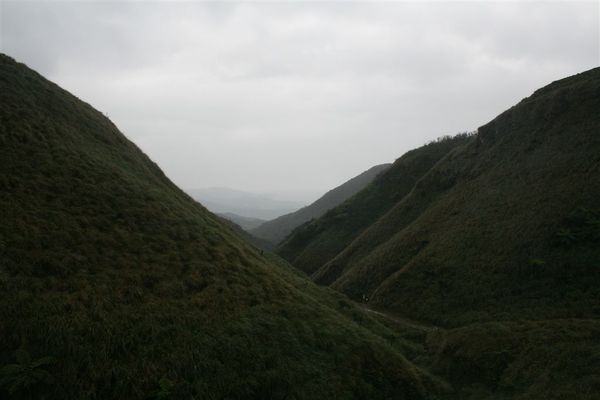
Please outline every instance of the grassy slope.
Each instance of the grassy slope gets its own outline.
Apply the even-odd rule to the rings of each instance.
[[[453,150],[423,176],[399,202],[314,275],[322,281],[328,270],[335,279],[332,287],[358,299],[365,293],[371,296],[372,307],[448,327],[436,329],[425,328],[413,338],[421,338],[427,351],[417,362],[431,367],[451,383],[459,399],[596,399],[600,390],[600,377],[597,370],[600,359],[600,116],[600,68],[553,83],[538,91],[479,130],[479,134],[467,145]],[[342,215],[341,223],[352,223]]]
[[[308,274],[312,274],[346,247],[365,229],[373,223],[411,190],[416,182],[421,177],[446,154],[453,148],[465,143],[469,140],[467,135],[460,135],[451,139],[447,138],[426,145],[418,149],[410,151],[394,162],[391,168],[381,174],[369,185],[357,194],[319,218],[301,226],[280,245],[278,253]],[[337,278],[340,271],[318,271],[315,277],[319,283],[328,284]]]
[[[241,238],[253,246],[257,248],[260,253],[260,250],[267,251],[274,251],[275,247],[272,243],[260,238],[251,235],[248,231],[244,230],[241,226],[230,220],[224,217],[220,217],[222,223],[226,225],[231,229]]]
[[[432,356],[433,370],[453,383],[458,398],[478,400],[509,399],[527,400],[540,399],[563,399],[596,400],[600,391],[600,375],[597,368],[600,363],[600,324],[598,320],[580,319],[558,319],[535,321],[510,321],[477,323],[446,331],[437,331],[427,336],[427,346]]]
[[[297,211],[279,217],[265,223],[250,231],[254,236],[265,239],[276,245],[286,238],[295,228],[315,218],[317,218],[355,194],[361,190],[380,174],[389,168],[389,163],[375,166],[328,192],[311,204]]]
[[[356,298],[367,292],[377,304],[409,315],[449,324],[518,317],[533,318],[597,317],[600,313],[598,302],[600,298],[600,248],[598,244],[600,183],[600,114],[600,68],[557,82],[537,92],[480,129],[476,139],[463,148],[455,149],[422,178],[405,198],[329,264],[341,264],[346,271],[332,286]]]
[[[104,399],[121,398],[138,399],[170,394],[174,398],[350,398],[424,398],[431,381],[399,353],[408,347],[398,335],[367,317],[341,297],[313,285],[274,260],[266,260],[215,217],[173,185],[156,166],[97,111],[10,58],[0,55],[0,281],[0,366],[14,362],[15,349],[25,349],[34,360],[51,355],[56,363],[45,368],[54,376],[54,385],[37,384],[14,394],[14,398],[40,397],[67,399],[92,398]],[[0,378],[12,377],[6,369]]]

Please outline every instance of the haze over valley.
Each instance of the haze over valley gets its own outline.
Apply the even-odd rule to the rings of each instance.
[[[261,193],[253,193],[227,188],[205,188],[203,189],[189,189],[185,191],[195,199],[203,204],[211,211],[215,213],[226,213],[238,215],[240,217],[259,219],[273,219],[282,215],[296,210],[304,205],[303,201],[277,198],[276,195]],[[291,197],[294,195],[287,195]]]

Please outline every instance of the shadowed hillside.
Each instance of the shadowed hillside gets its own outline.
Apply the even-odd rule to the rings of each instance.
[[[597,301],[600,297],[599,243],[600,179],[600,68],[554,83],[542,89],[479,129],[478,135],[465,146],[456,148],[422,177],[404,198],[317,273],[317,277],[325,277],[332,271],[342,271],[333,282],[334,287],[356,298],[365,293],[381,306],[442,323],[455,324],[459,321],[502,319],[515,316],[532,318],[596,317],[600,312]]]
[[[373,167],[339,186],[329,191],[313,203],[294,212],[284,215],[273,220],[269,221],[250,231],[255,236],[267,240],[275,245],[279,243],[291,233],[295,228],[304,223],[320,216],[341,203],[361,190],[380,174],[389,168],[391,164],[382,164]]]
[[[394,398],[421,399],[438,389],[429,377],[400,354],[407,346],[402,337],[366,316],[341,296],[315,286],[272,257],[267,259],[169,181],[162,172],[101,113],[7,56],[0,55],[0,291],[0,398],[82,399],[220,398],[237,399]]]
[[[242,227],[231,220],[222,216],[218,216],[221,218],[222,223],[226,225],[235,232],[238,236],[258,249],[259,253],[261,250],[266,251],[271,251],[271,252],[275,250],[275,246],[269,242],[263,239],[258,238],[254,236],[249,233]]]
[[[311,275],[346,247],[365,229],[373,223],[411,190],[416,182],[436,163],[453,148],[467,142],[469,135],[463,134],[450,138],[444,138],[407,153],[394,162],[392,166],[378,176],[360,192],[326,213],[322,217],[298,227],[279,247],[278,253],[291,262],[294,266]]]
[[[419,360],[452,384],[458,399],[597,399],[600,382],[597,365],[600,358],[600,111],[600,67],[550,84],[480,128],[477,134],[449,151],[403,191],[400,199],[366,229],[361,225],[353,231],[333,227],[350,227],[360,214],[377,206],[377,201],[366,201],[351,214],[344,210],[373,189],[372,185],[324,216],[298,229],[280,248],[281,253],[311,275],[319,283],[328,285],[358,300],[369,297],[369,306],[404,330],[416,329],[415,337],[421,337],[428,354]],[[332,256],[337,231],[344,248]],[[402,186],[390,183],[387,190],[393,193]],[[422,323],[405,322],[409,317]]]

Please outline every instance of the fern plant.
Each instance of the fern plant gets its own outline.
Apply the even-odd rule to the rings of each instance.
[[[35,389],[45,385],[51,385],[54,381],[54,377],[45,368],[55,362],[54,357],[44,357],[36,360],[32,360],[28,352],[22,349],[20,349],[15,352],[17,362],[13,364],[8,364],[0,369],[0,387],[4,388],[12,395],[22,394],[31,396]]]

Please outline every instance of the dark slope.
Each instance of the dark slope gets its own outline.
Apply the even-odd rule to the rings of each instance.
[[[434,165],[453,148],[467,142],[469,135],[458,135],[453,138],[444,138],[408,152],[400,158],[387,170],[376,177],[366,188],[322,216],[299,227],[279,246],[278,253],[298,268],[309,274],[313,273],[334,257],[353,241],[360,233],[384,214],[410,191],[418,180]],[[330,273],[318,277],[320,283],[328,284],[337,277]]]
[[[525,320],[477,323],[446,331],[438,330],[429,335],[426,344],[432,356],[432,369],[452,382],[459,399],[473,399],[560,400],[565,399],[594,400],[598,399],[600,344],[600,321],[587,319],[556,319],[552,320],[529,321]]]
[[[319,276],[327,276],[327,270],[343,271],[332,286],[356,298],[368,294],[376,305],[439,323],[455,325],[471,321],[520,318],[591,318],[600,315],[600,232],[600,69],[595,69],[554,83],[538,91],[481,128],[477,136],[464,147],[454,149],[419,180],[411,192],[320,271]]]
[[[256,228],[251,230],[252,235],[267,240],[276,245],[286,238],[295,228],[313,219],[321,216],[329,210],[333,208],[352,196],[364,188],[380,174],[389,168],[391,164],[383,164],[375,166],[335,188],[329,191],[313,203],[294,212],[282,216],[267,222]]]
[[[155,165],[102,114],[11,58],[0,54],[0,291],[0,367],[0,398],[101,399],[192,398],[423,398],[428,379],[399,354],[404,342],[392,332],[364,315],[341,297],[318,288],[274,260],[266,260],[205,209],[172,184]]]
[[[275,251],[275,246],[271,243],[263,239],[258,238],[252,235],[237,224],[231,220],[225,217],[219,215],[221,221],[231,229],[241,238],[255,247],[259,250]]]
[[[600,112],[600,69],[595,69],[554,83],[538,91],[481,128],[470,142],[454,149],[428,171],[400,201],[312,277],[358,299],[364,294],[371,296],[370,307],[375,307],[399,326],[399,330],[422,340],[427,353],[418,360],[450,382],[458,399],[577,399],[596,400],[600,389],[598,369],[600,355]],[[406,320],[406,316],[443,326],[419,325]]]

